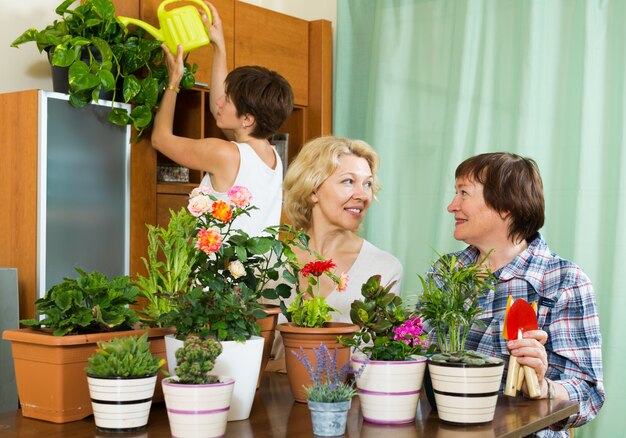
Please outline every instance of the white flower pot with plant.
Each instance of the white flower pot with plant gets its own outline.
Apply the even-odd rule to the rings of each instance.
[[[332,355],[330,350],[321,342],[318,348],[313,348],[315,359],[314,366],[303,348],[298,353],[293,350],[293,355],[301,362],[306,369],[312,383],[304,387],[312,420],[313,433],[318,436],[338,436],[345,434],[348,412],[351,406],[351,399],[356,395],[356,391],[352,384],[347,382],[347,375],[350,369],[350,363],[346,362],[343,366],[339,366],[337,359],[337,348]]]
[[[287,225],[266,228],[262,236],[251,236],[235,226],[240,215],[249,215],[255,208],[251,203],[251,194],[245,187],[233,186],[227,194],[227,199],[218,199],[215,193],[207,187],[198,187],[191,192],[187,215],[193,215],[193,238],[189,243],[195,251],[194,260],[190,275],[190,283],[193,287],[185,293],[176,295],[173,309],[163,317],[164,325],[176,327],[178,344],[170,339],[166,339],[166,348],[170,367],[175,366],[174,351],[188,335],[193,334],[203,338],[213,338],[223,343],[224,352],[216,364],[216,369],[234,378],[236,382],[229,421],[245,419],[249,416],[260,372],[263,344],[257,319],[266,317],[265,308],[260,302],[261,298],[282,300],[290,296],[292,289],[288,284],[269,285],[281,276],[288,282],[296,282],[296,277],[290,273],[289,268],[298,269],[291,245],[306,248],[307,240],[303,232],[297,232]],[[231,361],[231,354],[237,351],[247,356],[236,355]]]
[[[505,363],[501,359],[490,357],[478,352],[465,350],[465,341],[472,325],[481,323],[477,318],[482,311],[479,304],[479,296],[489,290],[493,290],[494,277],[480,264],[464,265],[453,255],[443,255],[433,266],[427,278],[420,277],[424,289],[418,304],[419,311],[425,323],[432,327],[436,336],[439,353],[431,356],[428,362],[428,367],[433,387],[438,415],[441,420],[452,423],[471,424],[490,422],[493,418]]]
[[[130,336],[119,338],[115,338],[108,342],[99,342],[97,351],[88,359],[87,378],[96,427],[100,430],[111,432],[121,432],[142,430],[147,424],[157,378],[156,373],[165,363],[165,359],[161,359],[151,354],[147,333],[140,337]]]
[[[419,355],[425,344],[421,321],[415,315],[415,310],[404,309],[401,297],[391,293],[393,283],[385,287],[380,285],[381,275],[376,275],[369,278],[362,288],[363,300],[355,300],[351,306],[351,317],[353,322],[360,327],[353,339],[341,339],[343,343],[360,350],[352,355],[352,369],[363,371],[357,374],[356,382],[364,420],[374,423],[389,424],[398,424],[414,422],[427,359]]]
[[[221,343],[213,339],[203,339],[192,335],[186,339],[183,346],[176,351],[177,367],[175,371],[176,377],[164,379],[162,383],[165,400],[172,436],[184,438],[189,437],[220,437],[224,435],[227,425],[227,418],[235,382],[233,378],[209,374],[214,368],[215,363],[222,351]]]

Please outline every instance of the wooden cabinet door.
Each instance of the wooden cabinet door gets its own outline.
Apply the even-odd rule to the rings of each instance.
[[[224,31],[227,53],[227,62],[229,70],[233,68],[234,32],[234,0],[212,0],[211,3],[216,7],[221,18]],[[199,66],[195,76],[197,82],[210,85],[212,58],[213,48],[210,45],[204,46],[192,51],[189,55],[187,62],[192,65],[195,63]],[[157,28],[161,28],[158,22],[157,13],[158,8],[162,0],[142,0],[141,4],[140,19],[152,25]],[[180,1],[167,6],[166,10],[190,4],[197,5],[192,2]]]
[[[308,106],[308,79],[309,41],[309,25],[307,21],[238,1],[235,4],[235,67],[246,65],[259,65],[277,71],[287,79],[293,88],[296,105]]]

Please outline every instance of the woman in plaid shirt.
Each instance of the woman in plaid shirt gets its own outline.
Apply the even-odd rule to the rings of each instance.
[[[498,280],[496,291],[483,295],[479,301],[484,311],[480,318],[485,323],[484,327],[472,327],[465,347],[504,359],[507,364],[509,355],[517,356],[518,363],[535,368],[541,388],[541,398],[568,399],[577,401],[580,406],[580,413],[537,434],[543,437],[569,436],[568,428],[581,426],[595,418],[605,399],[603,380],[600,326],[592,283],[584,272],[576,265],[552,253],[538,231],[544,224],[544,209],[543,186],[537,165],[533,160],[508,153],[486,153],[469,158],[458,166],[455,173],[455,195],[447,209],[455,218],[454,238],[468,243],[468,247],[457,254],[461,263],[474,263],[484,258],[491,251],[485,262]],[[502,328],[508,296],[538,303],[538,330],[525,332],[522,340],[505,341],[502,337]],[[503,387],[506,379],[506,371],[503,378]]]

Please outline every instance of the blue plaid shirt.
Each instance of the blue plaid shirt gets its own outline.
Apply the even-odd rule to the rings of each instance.
[[[496,290],[481,296],[479,302],[483,311],[479,318],[485,323],[483,327],[472,326],[467,338],[466,348],[504,359],[507,367],[510,354],[501,333],[508,296],[512,295],[514,299],[522,298],[531,303],[535,300],[538,304],[538,326],[549,335],[545,345],[549,365],[545,376],[561,384],[568,391],[570,399],[578,402],[580,406],[579,413],[559,423],[536,434],[541,437],[562,437],[569,436],[568,428],[580,426],[592,420],[603,405],[604,397],[600,326],[592,283],[583,271],[576,265],[553,254],[539,234],[529,245],[527,249],[505,266],[494,273],[498,279]],[[470,246],[456,254],[460,262],[465,264],[478,262],[479,251]],[[507,370],[504,371],[501,392],[505,384]]]

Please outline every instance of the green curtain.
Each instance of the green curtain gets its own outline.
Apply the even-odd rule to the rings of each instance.
[[[626,171],[625,127],[626,123],[626,2],[622,0],[339,0],[334,101],[334,134],[367,140],[381,156],[380,176],[384,187],[368,213],[363,236],[400,258],[405,270],[403,296],[413,299],[420,291],[416,274],[423,274],[436,254],[465,247],[453,239],[453,217],[445,210],[454,193],[454,169],[464,158],[486,151],[508,151],[535,158],[543,175],[546,199],[546,225],[541,231],[554,252],[579,264],[595,283],[603,337],[606,402],[597,419],[576,433],[582,437],[625,436],[622,418],[626,407],[626,381],[620,371],[626,360],[625,340],[619,341],[626,307],[626,295],[620,276],[626,255]]]

